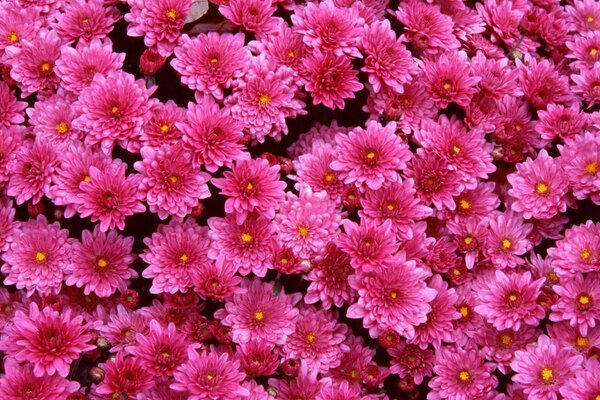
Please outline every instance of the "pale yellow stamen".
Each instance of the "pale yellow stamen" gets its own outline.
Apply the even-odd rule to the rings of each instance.
[[[536,192],[539,194],[545,194],[549,189],[549,185],[544,182],[539,182],[536,186]]]
[[[367,153],[367,158],[370,159],[374,159],[376,155],[373,151],[371,151]]]
[[[246,187],[248,191],[249,190],[252,190],[254,187],[252,183],[250,182],[248,182]]]
[[[51,66],[50,64],[46,62],[41,65],[40,68],[42,72],[49,72],[51,70]]]
[[[46,256],[44,252],[36,252],[35,257],[35,258],[38,262],[42,262],[46,260]]]
[[[111,113],[115,114],[119,112],[119,107],[117,106],[112,106],[111,111]]]
[[[468,236],[464,238],[464,243],[468,245],[470,245],[473,241],[474,239],[472,237]]]
[[[388,203],[386,207],[388,209],[386,210],[393,211],[395,208],[394,204]]]
[[[335,179],[335,175],[332,173],[326,173],[324,179],[325,177],[325,181],[330,183],[331,182]]]
[[[502,245],[503,249],[507,250],[511,248],[512,244],[512,242],[508,239],[503,239],[502,241]]]
[[[91,177],[87,175],[85,175],[83,179],[84,182],[89,182],[87,183],[91,182]]]
[[[246,232],[245,232],[241,234],[241,239],[243,243],[250,243],[248,242],[252,241],[253,237],[252,235]]]
[[[169,181],[174,184],[175,183],[179,180],[178,179],[175,175],[173,175],[169,177]]]
[[[287,54],[288,57],[291,58],[295,58],[296,56],[295,51],[292,49],[290,49]]]
[[[453,150],[456,154],[460,153],[461,149],[460,147],[455,145],[454,147],[453,145]]]
[[[60,122],[56,127],[56,132],[61,135],[65,134],[68,132],[69,128],[66,122]]]
[[[594,21],[594,18],[592,16],[588,16],[587,18],[587,22],[590,23]]]
[[[392,299],[396,299],[398,297],[398,293],[396,291],[392,291],[390,294],[390,298]]]
[[[170,128],[170,124],[166,122],[164,122],[160,125],[160,129],[161,133],[166,133]]]
[[[591,56],[595,56],[598,52],[598,49],[594,48],[590,49],[589,53]]]
[[[103,258],[99,258],[97,261],[97,263],[98,267],[103,268],[107,267],[108,266],[108,262]]]

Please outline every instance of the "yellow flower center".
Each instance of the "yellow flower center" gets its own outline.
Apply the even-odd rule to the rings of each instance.
[[[458,154],[459,152],[460,154],[461,149],[460,147],[455,145],[454,147],[453,145],[453,149],[454,153]]]
[[[56,132],[61,135],[65,134],[68,132],[69,128],[66,122],[60,122],[56,127]]]
[[[590,49],[589,54],[593,56],[594,56],[598,53],[598,49],[594,48]]]
[[[164,358],[169,358],[171,357],[170,353],[169,353],[165,351],[166,352],[162,352],[161,355]]]
[[[12,31],[8,33],[8,38],[9,42],[13,44],[17,42],[19,39],[19,37],[17,33],[13,31]]]
[[[578,300],[580,304],[585,305],[589,304],[590,302],[590,297],[585,295],[581,295]]]
[[[471,208],[471,203],[468,201],[464,199],[461,199],[459,203],[459,204],[461,208],[466,210]]]
[[[40,68],[42,72],[49,72],[51,70],[51,66],[50,63],[45,62],[41,64]]]
[[[398,297],[398,293],[396,291],[392,291],[389,296],[390,296],[391,299],[396,299]]]
[[[446,90],[448,90],[452,88],[452,86],[451,82],[447,81],[446,80],[443,84],[443,88]]]
[[[459,276],[461,275],[461,271],[457,268],[453,268],[453,271],[452,271],[455,276]]]
[[[107,267],[108,266],[108,262],[103,258],[99,258],[97,261],[97,263],[98,267],[103,268]]]
[[[308,236],[309,232],[309,231],[308,227],[304,226],[299,226],[297,230],[299,235],[301,238],[305,238]]]
[[[177,176],[173,175],[169,177],[169,181],[174,184],[174,182],[175,184],[178,180]]]
[[[182,263],[186,263],[189,259],[188,255],[184,253],[180,256],[180,260]]]
[[[512,244],[512,242],[508,239],[503,239],[502,241],[502,245],[503,249],[507,250],[511,248]]]
[[[163,122],[160,126],[160,130],[163,134],[167,132],[170,128],[170,124],[167,122]]]
[[[246,186],[247,190],[253,190],[254,187],[252,183],[250,182],[248,182]]]
[[[117,106],[112,106],[111,111],[111,113],[115,114],[119,112],[119,107]]]
[[[91,177],[87,175],[85,175],[83,179],[84,182],[89,182],[87,183],[91,182]]]
[[[584,337],[578,336],[576,339],[576,346],[579,347],[584,348],[588,346],[589,344],[589,339]]]
[[[592,16],[588,16],[587,18],[587,22],[590,23],[594,21],[594,18]]]
[[[513,340],[511,336],[507,334],[504,334],[500,336],[500,340],[502,344],[507,346],[512,344]]]
[[[598,165],[596,161],[588,163],[585,167],[585,171],[589,174],[591,174],[593,175],[597,173]]]
[[[581,250],[580,254],[580,258],[584,260],[588,259],[591,255],[591,253],[589,249],[585,248]]]
[[[314,331],[313,333],[312,331],[308,333],[307,333],[306,337],[306,341],[310,344],[314,343],[316,341],[317,337],[317,336]]]
[[[208,380],[212,380],[216,377],[215,376],[211,374],[207,374],[207,378]]]
[[[463,370],[459,372],[458,376],[461,381],[465,382],[470,380],[471,378],[471,377],[470,373],[466,370]]]
[[[264,313],[261,311],[256,311],[254,315],[254,318],[258,321],[262,321],[264,318]]]
[[[375,158],[376,156],[375,152],[371,151],[367,153],[366,157],[371,160]]]
[[[295,58],[296,56],[295,51],[292,49],[290,49],[287,54],[288,57],[291,58]]]
[[[395,208],[394,204],[390,203],[388,203],[386,207],[388,209],[386,210],[393,211]]]
[[[259,104],[263,106],[267,105],[271,102],[271,98],[266,94],[264,94],[259,97]]]
[[[325,174],[324,178],[326,182],[330,183],[335,179],[335,175],[334,174],[330,172],[330,173]]]
[[[469,245],[473,242],[474,238],[470,236],[468,236],[464,238],[464,243],[468,245]]]
[[[544,381],[548,382],[554,379],[554,373],[552,369],[545,367],[541,370],[541,377]]]
[[[517,301],[518,297],[517,294],[511,293],[508,298],[509,300],[509,301],[513,302]]]
[[[463,318],[466,318],[469,314],[469,308],[465,306],[463,306],[459,308],[459,311]]]
[[[214,64],[218,63],[219,59],[216,57],[212,57],[210,60],[211,65],[212,64]]]
[[[549,188],[548,184],[547,184],[544,182],[538,182],[536,186],[536,192],[539,194],[544,194],[548,192]]]
[[[175,19],[177,17],[177,13],[175,9],[171,8],[172,9],[167,10],[166,15],[169,19]]]
[[[250,234],[245,232],[241,234],[241,239],[243,243],[249,243],[253,238],[254,237]]]
[[[46,254],[43,252],[38,251],[35,255],[35,259],[39,262],[42,262],[46,260]]]

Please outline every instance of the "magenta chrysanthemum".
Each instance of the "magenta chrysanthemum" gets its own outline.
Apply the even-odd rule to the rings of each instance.
[[[90,42],[96,39],[104,39],[113,30],[113,26],[120,18],[120,14],[117,8],[113,6],[105,4],[102,0],[90,0],[88,1],[76,1],[67,3],[63,12],[57,18],[55,23],[51,24],[58,34],[66,43],[70,43],[79,39],[80,42]]]
[[[234,25],[241,26],[246,30],[254,33],[259,37],[277,32],[280,19],[272,16],[276,10],[272,0],[228,0],[219,7],[219,12],[230,22]]]
[[[574,274],[580,272],[592,272],[600,270],[600,225],[589,220],[585,224],[573,226],[566,230],[563,239],[557,241],[554,247],[548,249],[548,254],[551,258],[557,273],[561,275],[565,275]]]
[[[571,326],[578,328],[581,334],[587,336],[590,329],[595,328],[596,322],[600,317],[600,283],[594,278],[588,276],[584,278],[581,274],[577,274],[570,278],[562,278],[559,284],[553,286],[554,292],[558,295],[558,299],[552,307],[552,312],[550,315],[550,321],[560,321],[564,320],[569,322]]]
[[[23,123],[25,119],[23,113],[24,109],[27,107],[27,103],[23,101],[18,101],[13,90],[12,92],[6,82],[0,82],[0,126],[8,127],[12,125],[17,125]]]

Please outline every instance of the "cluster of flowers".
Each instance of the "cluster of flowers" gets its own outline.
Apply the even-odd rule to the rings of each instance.
[[[0,398],[19,400],[235,400],[382,400],[404,396],[434,400],[588,400],[600,398],[600,279],[600,226],[579,210],[593,210],[600,199],[600,3],[593,0],[488,0],[474,4],[460,0],[324,0],[318,1],[268,0],[173,0],[0,0],[0,253],[4,287],[0,287],[0,349],[3,353]],[[157,98],[161,70],[177,74],[181,93],[192,93],[195,100],[187,105]],[[293,120],[319,115],[328,108],[335,117],[299,135],[290,128]],[[138,63],[112,48],[132,39],[147,47]],[[161,220],[155,231],[136,229],[131,222],[135,214]],[[295,139],[277,155],[255,151],[265,143],[279,143]],[[365,115],[361,126],[343,126],[349,113]],[[204,207],[208,198],[224,198],[219,209]],[[190,20],[191,13],[208,6],[206,17]]]

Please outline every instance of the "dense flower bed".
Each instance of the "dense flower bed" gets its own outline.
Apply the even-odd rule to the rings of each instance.
[[[592,0],[487,0],[479,2],[456,0],[67,0],[0,0],[0,249],[2,280],[0,291],[1,400],[381,400],[388,399],[513,400],[600,400],[600,279],[600,125],[600,3]]]

